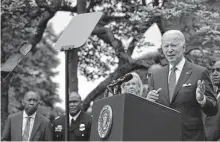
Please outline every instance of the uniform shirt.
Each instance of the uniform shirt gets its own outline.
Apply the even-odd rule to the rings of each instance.
[[[75,122],[76,120],[80,114],[82,112],[80,111],[73,117],[69,114],[69,124],[71,127],[71,122],[72,118],[73,118]]]
[[[29,116],[27,115],[25,111],[23,111],[23,119],[22,132],[22,137],[26,126],[26,125],[28,118],[28,117],[32,117],[30,119],[30,123],[29,136],[28,141],[30,138],[33,127],[35,119],[36,113],[36,112]]]
[[[176,74],[176,85],[178,81],[184,66],[185,62],[185,58],[183,57],[181,61],[176,65],[176,69],[177,68],[175,72]],[[204,106],[206,102],[206,97],[204,94],[204,97],[202,101],[198,101],[198,103],[202,106]],[[169,82],[170,73],[171,75],[171,70],[173,66],[173,65],[170,64],[169,67],[169,71],[168,80]]]

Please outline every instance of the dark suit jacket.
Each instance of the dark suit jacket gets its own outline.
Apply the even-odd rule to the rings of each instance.
[[[4,132],[3,130],[2,137],[2,142],[3,140],[10,141],[22,141],[22,130],[23,116],[23,112],[19,112],[14,114],[9,115],[9,116],[5,125]],[[52,134],[50,120],[38,113],[36,113],[35,119],[31,134],[30,139],[30,141],[51,141],[52,139]]]
[[[169,99],[168,84],[168,79],[169,67],[167,66],[157,71],[152,73],[150,80],[150,90],[155,89],[162,88],[161,92],[159,93],[159,97],[157,102],[177,110],[181,112],[182,120],[182,140],[205,140],[205,134],[202,119],[201,109],[207,115],[216,115],[217,111],[216,99],[213,93],[213,86],[211,82],[208,70],[203,67],[193,64],[186,60],[174,92],[173,98],[171,103]],[[206,102],[203,107],[197,102],[196,98],[196,94],[197,82],[199,79],[205,81],[206,87],[206,93],[205,91],[206,98]]]
[[[91,118],[87,113],[83,112],[82,111],[76,120],[75,123],[76,124],[72,126],[74,127],[70,127],[69,130],[69,141],[88,141],[90,137],[91,125]],[[55,120],[54,119],[53,126],[53,140],[56,141],[65,141],[65,121],[66,117],[65,115],[60,117]],[[82,126],[84,123],[85,129],[82,128],[80,131],[80,125]]]
[[[206,116],[205,123],[205,127],[206,137],[208,141],[218,141],[216,140],[220,141],[220,96],[217,101],[218,105],[218,112],[216,116]]]

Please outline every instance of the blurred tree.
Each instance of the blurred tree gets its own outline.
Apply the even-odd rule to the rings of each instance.
[[[52,47],[52,44],[57,40],[57,36],[55,35],[51,26],[50,24],[47,29],[46,29],[44,33],[41,41],[37,44],[36,48],[38,48],[39,49],[34,52],[29,53],[25,59],[21,61],[21,62],[15,69],[11,78],[9,85],[9,95],[10,99],[9,104],[9,113],[14,113],[14,111],[23,110],[21,102],[26,91],[31,90],[35,91],[36,92],[40,94],[41,100],[40,104],[43,106],[47,106],[52,108],[53,106],[56,102],[60,102],[59,95],[57,94],[57,90],[58,84],[51,80],[53,79],[51,78],[58,74],[58,72],[53,71],[57,66],[59,64],[59,60],[56,56],[58,52]]]
[[[149,65],[153,63],[159,59],[159,63],[163,65],[167,65],[160,50],[157,55],[147,55],[146,60],[144,61],[136,61],[130,58],[135,46],[137,46],[144,33],[152,23],[156,22],[159,26],[163,34],[166,30],[175,29],[181,30],[185,34],[187,45],[186,57],[191,61],[206,67],[210,68],[213,62],[220,59],[219,48],[219,27],[220,15],[219,8],[214,4],[219,5],[220,1],[213,1],[209,0],[203,1],[188,1],[182,0],[160,1],[156,0],[152,3],[148,3],[141,1],[101,1],[98,3],[94,4],[92,11],[104,11],[105,15],[109,15],[109,17],[105,19],[103,18],[93,33],[98,35],[93,37],[92,41],[87,44],[88,48],[81,48],[81,50],[87,49],[86,53],[86,59],[81,60],[86,63],[80,71],[90,79],[93,79],[102,76],[108,77],[102,82],[91,92],[88,95],[84,101],[84,107],[85,111],[89,107],[89,103],[102,94],[106,86],[113,80],[123,75],[128,72],[139,69],[148,69]],[[123,40],[127,40],[132,37],[131,41],[127,46],[123,44]],[[202,53],[198,55],[194,52],[197,49]],[[154,62],[149,63],[152,58]],[[103,54],[108,57],[103,58]],[[91,58],[89,60],[90,54],[92,54]],[[102,44],[103,40],[106,44]],[[111,70],[113,65],[114,69]],[[111,19],[115,19],[112,22]],[[81,56],[83,59],[85,56]]]
[[[154,22],[158,23],[162,33],[169,29],[179,29],[183,31],[186,36],[190,48],[187,52],[188,55],[194,55],[191,51],[198,48],[202,53],[206,53],[200,49],[205,49],[207,47],[202,45],[203,42],[199,42],[195,47],[194,45],[200,36],[200,41],[208,41],[209,33],[213,36],[212,40],[218,41],[219,16],[210,17],[211,13],[219,14],[218,7],[212,8],[214,5],[218,5],[219,1],[208,0],[199,2],[199,1],[182,0],[160,1],[154,1],[153,6],[147,4],[145,0],[132,0],[128,1],[122,0],[77,0],[77,4],[82,6],[77,12],[77,7],[72,7],[70,1],[56,0],[39,0],[21,1],[11,0],[10,2],[6,1],[2,1],[2,22],[2,54],[3,64],[10,54],[8,54],[19,50],[21,45],[24,40],[33,46],[32,52],[36,52],[34,46],[40,41],[43,32],[49,19],[59,10],[70,11],[75,13],[80,11],[80,13],[96,11],[102,11],[104,15],[94,30],[92,35],[85,46],[72,54],[79,53],[79,59],[75,58],[75,62],[70,64],[73,68],[78,64],[80,73],[86,76],[89,80],[93,80],[103,76],[107,78],[102,82],[90,93],[84,101],[84,109],[86,110],[89,106],[90,102],[102,94],[109,83],[113,80],[131,71],[139,69],[148,69],[149,66],[159,60],[163,65],[165,64],[163,56],[160,52],[147,56],[145,60],[135,60],[131,58],[132,53],[135,47],[139,44],[139,40],[142,39],[143,34]],[[10,77],[3,82],[3,97],[7,99],[7,91],[8,89],[6,84],[10,78]],[[71,73],[70,80],[76,82],[73,88],[77,88],[77,83],[76,70]],[[212,29],[212,32],[208,31],[203,32],[207,25]],[[24,32],[16,37],[16,33]],[[215,41],[211,46],[217,45]],[[204,59],[199,63],[204,63]],[[2,109],[5,110],[7,105],[3,105],[6,107]],[[210,22],[206,23],[209,18]],[[125,42],[129,40],[129,44]],[[205,13],[210,12],[210,14]]]
[[[76,8],[70,7],[65,1],[59,0],[54,1],[42,0],[1,0],[1,21],[2,19],[1,28],[1,64],[4,64],[9,57],[15,53],[19,52],[20,48],[25,44],[28,45],[32,48],[30,53],[26,57],[9,76],[5,78],[1,78],[1,124],[4,124],[6,119],[8,115],[9,107],[9,96],[14,95],[8,93],[16,91],[16,96],[18,100],[17,104],[12,111],[16,111],[17,109],[21,109],[20,103],[20,99],[25,91],[28,89],[34,89],[39,92],[43,100],[41,105],[47,105],[51,107],[54,103],[59,100],[55,91],[57,86],[50,78],[55,75],[55,72],[51,69],[56,67],[58,63],[57,59],[54,56],[58,53],[50,46],[54,41],[52,33],[46,39],[42,39],[45,30],[47,26],[48,21],[54,16],[55,12],[59,10],[66,9],[70,11],[75,11]],[[43,42],[36,46],[41,40]],[[19,88],[21,84],[23,86]],[[51,37],[52,39],[48,38]]]

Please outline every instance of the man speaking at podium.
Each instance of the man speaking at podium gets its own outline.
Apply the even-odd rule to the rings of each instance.
[[[186,49],[185,42],[185,38],[181,31],[175,30],[171,30],[163,34],[162,40],[162,49],[165,56],[168,62],[168,66],[163,67],[157,71],[152,73],[150,80],[150,87],[151,91],[147,94],[147,99],[153,102],[157,102],[164,105],[177,110],[181,112],[182,126],[182,140],[197,140],[201,141],[205,140],[205,134],[202,120],[202,116],[201,111],[203,111],[206,115],[211,116],[217,114],[217,102],[214,96],[213,91],[213,87],[208,70],[205,68],[187,61],[184,56],[184,53]]]

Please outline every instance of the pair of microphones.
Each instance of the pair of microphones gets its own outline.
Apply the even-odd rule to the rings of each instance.
[[[107,87],[111,88],[116,86],[120,86],[122,83],[127,82],[133,78],[132,74],[126,74],[126,75],[120,78],[119,78],[111,83],[111,85],[110,83]]]

